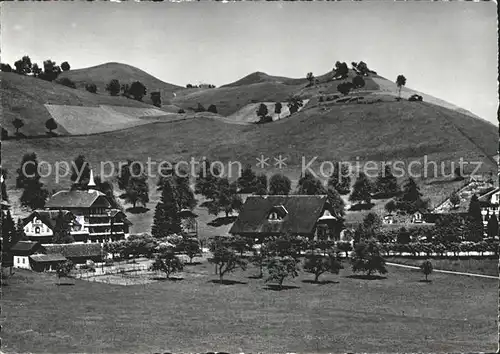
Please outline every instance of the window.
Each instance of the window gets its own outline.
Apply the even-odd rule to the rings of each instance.
[[[276,212],[271,212],[269,216],[269,220],[278,220],[278,216]]]
[[[22,263],[25,264],[25,258],[23,256]]]
[[[19,265],[20,261],[20,258],[19,257],[15,257],[17,258],[17,262]]]
[[[40,234],[40,227],[36,226],[38,227],[35,227],[35,234]]]

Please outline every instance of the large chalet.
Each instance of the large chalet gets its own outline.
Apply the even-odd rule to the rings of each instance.
[[[339,240],[343,219],[337,215],[330,204],[326,195],[271,195],[267,196],[248,196],[238,217],[229,232],[230,234],[262,240],[270,236],[278,236],[286,233],[294,235],[306,237],[310,239],[318,239]]]
[[[119,209],[113,208],[112,204],[105,194],[92,188],[94,185],[92,177],[87,190],[67,190],[55,193],[46,203],[44,210],[36,210],[24,219],[24,230],[28,239],[43,243],[51,243],[53,232],[59,212],[62,212],[71,229],[70,233],[76,242],[93,243],[97,242],[102,243],[109,241],[115,241],[127,238],[129,234],[129,227],[131,224],[124,213]]]

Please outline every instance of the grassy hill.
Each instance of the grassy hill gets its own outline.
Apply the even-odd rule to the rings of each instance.
[[[73,89],[56,83],[30,77],[18,75],[13,73],[0,73],[1,84],[0,91],[3,112],[2,113],[2,125],[11,135],[15,130],[11,122],[16,118],[20,118],[24,121],[25,125],[21,130],[26,136],[39,135],[44,135],[46,130],[45,123],[51,116],[45,105],[45,104],[90,107],[97,107],[101,105],[121,106],[148,109],[157,108],[145,103],[122,97],[113,97],[106,94],[93,94],[83,90]],[[66,134],[68,133],[61,125],[54,132],[61,134]]]
[[[295,79],[283,77],[276,76],[272,76],[262,72],[255,72],[248,75],[232,83],[221,86],[222,87],[231,87],[244,86],[259,83],[269,82],[276,83],[281,83],[287,85],[297,85],[306,84],[308,81],[304,78],[299,78]]]
[[[58,78],[68,78],[74,82],[79,89],[85,89],[86,83],[92,83],[96,84],[99,93],[108,94],[105,90],[106,85],[113,79],[119,80],[120,84],[130,84],[135,81],[139,81],[145,85],[147,89],[147,95],[143,100],[147,103],[152,103],[150,99],[149,93],[153,91],[161,91],[162,100],[166,103],[173,97],[173,92],[183,89],[182,87],[162,81],[140,69],[126,64],[112,62],[92,67],[67,71],[62,73]]]

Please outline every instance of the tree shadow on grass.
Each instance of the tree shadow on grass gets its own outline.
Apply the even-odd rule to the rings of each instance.
[[[249,279],[263,279],[263,276],[259,275],[252,275],[247,277]]]
[[[193,266],[200,265],[203,263],[199,261],[194,261],[192,262],[187,262],[183,265],[188,266]]]
[[[54,285],[59,286],[73,286],[76,284],[72,283],[57,283]]]
[[[228,225],[235,222],[237,218],[236,216],[231,216],[227,217],[219,217],[206,224],[213,227],[220,227],[218,226]]]
[[[344,276],[347,278],[355,279],[370,280],[378,280],[387,279],[387,277],[378,275],[357,274],[356,274],[354,275]]]
[[[280,287],[279,285],[275,284],[269,284],[263,289],[265,290],[278,291],[295,289],[301,288],[300,287],[292,285],[284,285]]]
[[[245,284],[247,284],[248,283],[244,282],[232,280],[223,279],[222,282],[218,279],[214,280],[210,280],[209,282],[216,284],[227,285]]]
[[[341,282],[337,281],[333,281],[327,280],[315,282],[314,280],[302,280],[303,283],[314,284],[321,285],[334,284],[338,284]]]
[[[432,280],[431,279],[425,280],[427,279],[422,279],[418,281],[421,283],[432,283]]]
[[[361,204],[356,204],[352,205],[349,209],[351,211],[357,211],[370,210],[375,205],[372,203],[367,203],[369,204],[363,203]]]
[[[185,279],[181,277],[172,277],[168,278],[164,277],[153,277],[149,279],[160,281],[173,281],[171,282],[181,281]]]
[[[132,214],[138,214],[145,213],[151,209],[145,207],[139,206],[135,206],[137,207],[131,207],[126,209],[126,211]]]

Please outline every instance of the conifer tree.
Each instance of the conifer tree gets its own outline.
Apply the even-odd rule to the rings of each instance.
[[[358,177],[353,187],[353,190],[349,198],[350,201],[353,202],[369,204],[371,203],[371,195],[372,185],[365,173],[360,172]]]
[[[157,238],[161,238],[173,234],[180,233],[181,229],[181,221],[179,215],[179,211],[178,204],[174,196],[174,191],[170,182],[167,180],[163,183],[161,198],[156,207],[154,217],[152,229],[152,235]]]

